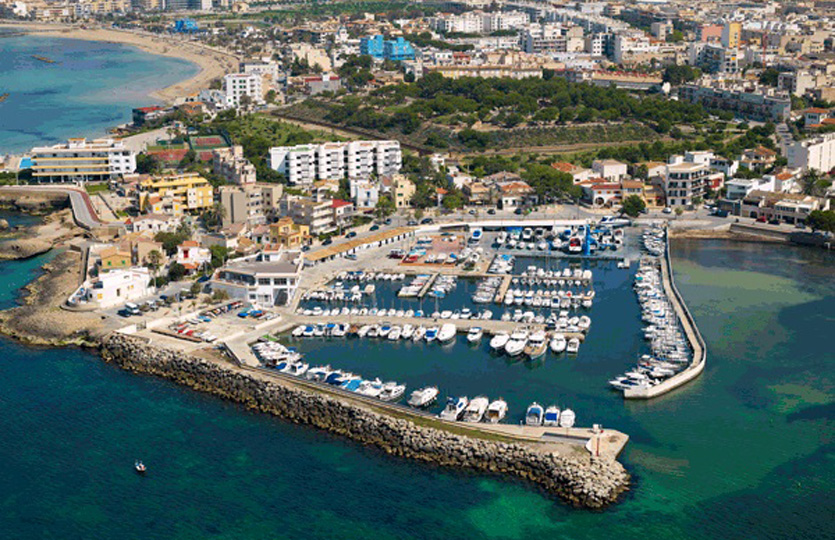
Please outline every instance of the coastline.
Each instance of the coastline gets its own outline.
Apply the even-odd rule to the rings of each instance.
[[[0,20],[0,28],[12,28],[28,34],[35,34],[53,37],[115,43],[131,46],[152,54],[182,59],[191,62],[200,68],[199,72],[192,77],[151,93],[150,96],[170,106],[177,98],[197,92],[208,87],[211,81],[238,69],[239,59],[234,55],[195,42],[170,39],[160,36],[110,28],[84,28],[72,25],[60,24],[31,23],[24,21]]]

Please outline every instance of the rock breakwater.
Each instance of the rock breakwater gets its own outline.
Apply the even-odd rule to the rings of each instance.
[[[588,455],[565,456],[550,452],[537,443],[506,442],[497,437],[481,438],[454,433],[438,427],[425,426],[327,393],[299,387],[253,370],[248,370],[223,361],[204,358],[152,345],[136,337],[114,333],[102,339],[102,355],[105,360],[131,371],[159,376],[200,391],[207,392],[292,421],[317,427],[378,448],[389,454],[430,463],[516,477],[530,482],[576,506],[591,508],[602,508],[616,501],[619,495],[628,489],[629,475],[616,460],[595,459]]]

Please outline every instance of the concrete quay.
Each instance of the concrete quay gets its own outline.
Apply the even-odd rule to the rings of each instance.
[[[675,285],[672,269],[670,255],[669,235],[667,235],[665,254],[660,260],[662,281],[665,294],[670,301],[683,328],[686,337],[693,351],[692,361],[687,368],[657,385],[650,387],[636,387],[625,390],[623,394],[625,399],[651,399],[665,394],[680,387],[696,378],[703,372],[706,362],[706,346],[695,322],[678,290]]]

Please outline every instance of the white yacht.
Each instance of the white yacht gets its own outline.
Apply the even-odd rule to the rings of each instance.
[[[507,332],[499,332],[493,336],[489,344],[491,349],[495,351],[503,351],[510,337]]]
[[[475,423],[480,422],[484,416],[489,404],[488,398],[484,396],[479,396],[472,399],[466,407],[463,414],[462,420],[466,422]]]
[[[469,403],[467,396],[462,396],[457,398],[449,397],[447,403],[443,411],[439,415],[440,418],[444,420],[453,421],[458,420]]]
[[[474,327],[469,330],[467,335],[467,339],[469,343],[476,343],[482,339],[483,333],[483,329],[480,327]]]
[[[528,332],[524,330],[516,330],[511,335],[505,347],[505,352],[511,357],[520,355],[523,352],[528,340]]]
[[[404,394],[407,386],[393,382],[387,382],[382,385],[381,391],[378,397],[380,400],[389,402],[399,400]]]
[[[567,341],[564,335],[560,333],[555,333],[551,340],[550,345],[551,350],[556,354],[560,354],[566,350]]]
[[[559,421],[560,427],[564,427],[569,428],[573,427],[575,423],[576,416],[573,410],[569,409],[564,409],[560,415]]]
[[[305,331],[305,325],[298,325],[292,332],[292,336],[295,337],[302,337]]]
[[[590,327],[591,321],[590,317],[584,315],[579,318],[577,325],[581,331],[586,332],[588,331]]]
[[[396,326],[392,327],[388,334],[387,339],[391,341],[395,341],[399,340],[401,336],[402,330],[400,326]]]
[[[530,337],[524,349],[525,355],[532,359],[538,358],[544,355],[548,346],[547,341],[547,337],[544,331],[540,330],[536,330]]]
[[[413,391],[408,400],[408,405],[417,408],[426,407],[435,401],[439,392],[437,387],[425,387],[420,389]]]
[[[502,399],[500,398],[490,403],[485,414],[484,421],[491,423],[497,423],[504,419],[507,413],[508,407],[507,403]]]
[[[367,380],[363,380],[358,387],[355,392],[358,394],[366,396],[375,398],[379,397],[382,391],[382,382],[378,379],[371,381]]]
[[[437,336],[438,341],[442,343],[446,343],[451,341],[455,338],[457,330],[456,325],[448,323],[441,326]]]
[[[542,425],[544,413],[542,406],[537,403],[538,402],[533,402],[528,408],[526,412],[525,420],[525,424],[529,426],[538,426]]]
[[[543,421],[543,425],[548,426],[559,426],[560,410],[558,406],[552,405],[547,408],[545,412]]]

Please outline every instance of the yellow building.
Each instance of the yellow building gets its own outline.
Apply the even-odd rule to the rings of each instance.
[[[392,192],[394,201],[396,208],[404,208],[409,206],[416,190],[414,183],[412,182],[404,175],[397,174],[393,176],[392,185]]]
[[[284,217],[277,222],[270,225],[270,243],[287,248],[298,248],[305,244],[309,237],[309,227],[305,225],[301,225],[294,223],[292,219],[288,217]]]
[[[132,257],[130,251],[122,251],[114,246],[103,249],[100,253],[102,270],[109,270],[121,268],[129,268],[132,264]]]
[[[140,193],[139,198],[140,207],[144,212],[152,200],[162,200],[169,199],[180,205],[183,209],[191,211],[198,211],[211,208],[213,204],[213,187],[205,178],[194,172],[183,173],[149,178],[141,182],[139,186]]]
[[[739,47],[741,36],[741,32],[742,28],[740,23],[736,22],[729,22],[723,27],[721,39],[723,47],[735,49]]]

